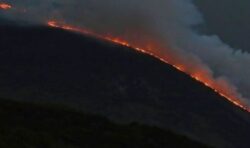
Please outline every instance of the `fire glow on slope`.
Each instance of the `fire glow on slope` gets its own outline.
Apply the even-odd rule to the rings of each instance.
[[[86,29],[80,28],[62,23],[55,21],[49,21],[48,20],[47,25],[51,27],[64,29],[67,30],[84,34],[86,34],[112,42],[121,45],[137,50],[137,51],[154,57],[167,64],[171,65],[178,70],[187,74],[194,79],[205,85],[213,90],[221,96],[229,101],[235,105],[248,112],[250,112],[250,108],[233,93],[229,91],[231,89],[226,86],[219,85],[216,81],[209,77],[203,75],[198,72],[196,72],[190,73],[184,65],[180,63],[176,64],[172,64],[166,59],[152,52],[151,51],[150,53],[151,49],[145,49],[133,46],[128,42],[119,38],[118,38],[96,34],[96,33]]]
[[[13,7],[9,4],[5,3],[0,3],[0,9],[7,10],[12,8]]]

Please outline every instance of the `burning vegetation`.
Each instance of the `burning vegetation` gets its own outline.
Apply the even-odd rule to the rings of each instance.
[[[229,101],[235,105],[248,112],[250,112],[250,109],[245,102],[242,101],[238,96],[237,92],[233,91],[230,86],[226,81],[218,81],[209,76],[205,73],[201,71],[190,71],[186,65],[181,63],[175,63],[169,62],[169,60],[154,52],[152,52],[152,49],[142,48],[134,46],[136,45],[131,45],[129,42],[119,38],[117,38],[110,36],[100,35],[96,33],[86,29],[77,27],[63,23],[62,23],[55,21],[49,21],[48,20],[47,25],[51,27],[63,29],[89,35],[109,41],[117,44],[132,48],[141,53],[143,53],[154,57],[165,63],[172,65],[175,68],[187,74],[194,79],[198,81],[208,87],[212,89],[221,96]]]
[[[13,7],[9,4],[5,3],[0,3],[0,9],[7,10],[12,8]]]

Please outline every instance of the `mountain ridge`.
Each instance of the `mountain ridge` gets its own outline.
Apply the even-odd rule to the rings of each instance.
[[[87,112],[103,115],[113,120],[124,123],[134,121],[154,125],[165,128],[169,128],[209,144],[220,147],[247,147],[250,128],[250,118],[249,114],[230,103],[216,93],[199,82],[195,81],[185,74],[178,71],[171,66],[164,63],[151,56],[139,53],[129,48],[103,41],[90,37],[57,29],[53,29],[46,27],[6,27],[0,27],[0,42],[2,47],[0,51],[0,84],[1,88],[0,92],[0,96],[28,101],[61,103],[69,105]]]

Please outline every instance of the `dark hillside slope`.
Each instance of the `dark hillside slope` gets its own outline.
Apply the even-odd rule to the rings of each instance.
[[[250,114],[236,107],[214,92],[200,83],[192,79],[187,75],[176,70],[169,65],[163,63],[152,57],[137,52],[131,49],[89,37],[56,29],[41,27],[7,27],[2,26],[0,29],[0,96],[5,98],[16,99],[16,98],[27,101],[44,102],[63,103],[84,111],[103,115],[117,121],[124,122],[136,121],[174,130],[178,132],[192,137],[215,146],[228,148],[233,147],[244,148],[249,146],[250,128]]]
[[[159,129],[159,128],[136,124],[121,125],[113,123],[106,119],[98,116],[84,114],[68,109],[56,106],[43,106],[27,103],[22,103],[0,100],[0,147],[3,148],[74,148],[166,148],[183,147],[202,148],[206,148],[206,146],[190,140],[185,137],[166,131]]]

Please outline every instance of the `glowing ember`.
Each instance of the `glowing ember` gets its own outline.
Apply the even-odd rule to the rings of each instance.
[[[108,41],[134,49],[139,52],[152,56],[167,64],[171,65],[176,69],[187,74],[191,77],[197,81],[210,88],[215,92],[235,105],[248,112],[250,112],[250,108],[243,102],[233,93],[226,87],[221,85],[217,82],[211,78],[204,76],[204,74],[192,72],[187,71],[185,65],[179,64],[172,64],[166,59],[152,52],[151,53],[151,49],[145,49],[138,47],[133,46],[126,41],[121,39],[108,36],[100,35],[88,30],[61,23],[54,21],[48,21],[47,24],[48,26],[56,28],[59,28],[76,32],[86,34],[99,38],[104,39]]]
[[[0,9],[7,10],[7,9],[11,9],[12,7],[12,6],[6,3],[0,3]]]
[[[97,36],[95,34],[87,30],[85,30],[81,28],[82,29],[75,27],[59,23],[55,21],[49,21],[47,22],[48,26],[56,28],[59,28],[67,30],[81,33],[86,34],[91,34],[93,36]],[[100,37],[99,35],[98,37]]]

